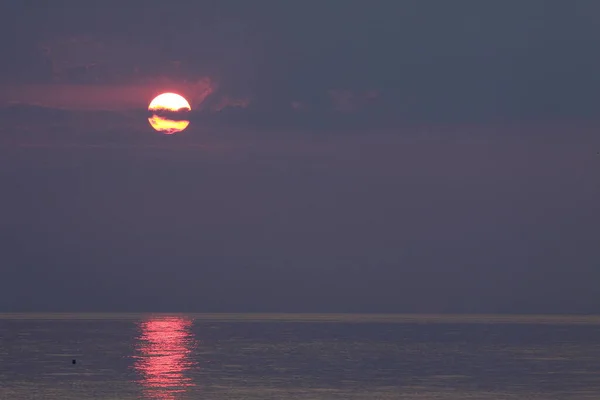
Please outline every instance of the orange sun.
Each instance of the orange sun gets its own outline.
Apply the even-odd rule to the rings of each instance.
[[[157,131],[167,134],[172,134],[185,130],[189,124],[189,121],[185,120],[174,120],[158,115],[159,112],[164,111],[172,112],[187,111],[191,111],[190,103],[183,97],[174,93],[163,93],[153,99],[149,105],[148,110],[155,112],[148,120],[151,126]]]

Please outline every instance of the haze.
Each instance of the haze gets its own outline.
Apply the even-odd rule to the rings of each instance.
[[[600,243],[600,113],[600,4],[595,1],[430,1],[376,2],[330,0],[323,3],[302,2],[182,1],[176,7],[160,2],[105,2],[93,5],[64,1],[31,8],[17,1],[1,4],[0,47],[7,60],[0,65],[0,268],[0,311],[111,311],[586,313],[599,313]],[[145,112],[154,95],[172,90],[187,97],[193,110],[187,130],[168,137],[149,128]]]

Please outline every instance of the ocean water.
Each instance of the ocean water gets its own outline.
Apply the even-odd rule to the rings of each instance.
[[[190,399],[497,399],[600,399],[600,319],[593,317],[395,316],[383,315],[194,315],[68,314],[0,314],[0,399],[150,399],[165,400]]]

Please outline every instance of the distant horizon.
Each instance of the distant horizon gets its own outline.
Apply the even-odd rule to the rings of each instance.
[[[231,322],[278,322],[343,323],[459,323],[536,324],[569,324],[600,325],[600,314],[484,314],[442,314],[380,313],[250,313],[221,312],[217,313],[173,312],[0,312],[0,319],[31,320],[87,320],[101,320],[105,319],[126,320],[145,318],[165,318],[184,317],[200,321]]]

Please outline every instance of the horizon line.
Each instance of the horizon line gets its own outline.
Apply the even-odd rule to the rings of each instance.
[[[303,322],[360,323],[483,323],[530,324],[573,324],[600,325],[600,314],[508,314],[504,313],[492,314],[470,313],[328,313],[273,312],[269,313],[248,312],[250,313],[220,312],[209,313],[183,312],[31,312],[0,312],[0,320],[32,320],[36,319],[53,320],[123,320],[142,319],[150,317],[164,318],[173,317],[186,317],[194,320],[221,322]]]

